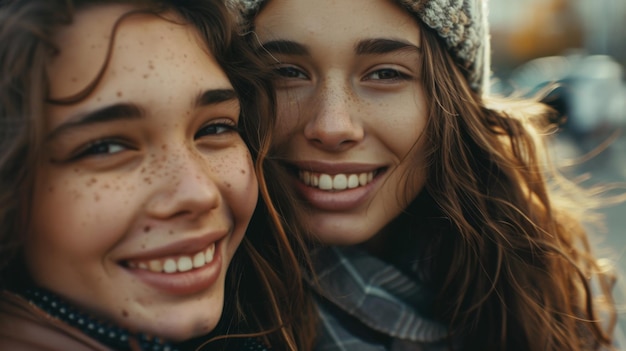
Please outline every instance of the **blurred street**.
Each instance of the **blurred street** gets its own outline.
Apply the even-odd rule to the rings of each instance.
[[[590,178],[582,184],[587,188],[593,185],[603,185],[612,184],[618,187],[604,196],[624,194],[623,198],[626,200],[626,139],[626,128],[621,131],[620,137],[610,144],[605,150],[601,150],[600,143],[609,139],[608,135],[600,139],[584,140],[576,139],[566,134],[558,137],[555,143],[553,154],[557,156],[557,162],[562,161],[566,162],[580,160],[586,153],[598,150],[598,154],[573,166],[566,169],[566,175],[571,179],[583,176]],[[621,202],[617,204],[604,203],[597,211],[604,216],[605,229],[597,228],[589,228],[593,235],[592,239],[597,252],[601,256],[606,256],[614,261],[623,274],[626,274],[626,201]]]
[[[515,0],[489,0],[492,53],[492,67],[495,84],[491,91],[502,95],[517,94],[531,96],[546,86],[558,83],[560,87],[547,102],[567,116],[567,121],[555,139],[552,154],[557,163],[576,161],[575,165],[561,169],[571,179],[583,176],[590,176],[582,184],[586,187],[600,184],[615,185],[616,189],[604,196],[626,194],[626,82],[625,78],[626,56],[626,0]],[[622,334],[626,333],[626,201],[616,205],[606,201],[598,212],[604,216],[605,229],[589,228],[593,235],[591,239],[596,256],[607,258],[614,263],[619,275],[616,293]],[[601,144],[614,136],[620,136],[603,150]],[[582,161],[583,156],[601,150],[598,154]],[[621,349],[626,350],[626,338],[622,335]]]

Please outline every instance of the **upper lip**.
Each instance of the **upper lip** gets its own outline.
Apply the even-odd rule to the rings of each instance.
[[[288,163],[299,170],[300,170],[318,173],[332,174],[349,173],[362,173],[375,171],[385,166],[365,163],[351,162],[338,162],[308,161],[304,160],[302,161],[289,161]]]
[[[209,246],[211,243],[216,243],[228,235],[225,231],[211,233],[196,237],[187,238],[165,245],[149,249],[138,254],[123,258],[119,261],[140,260],[144,260],[155,259],[161,257],[180,255],[191,255]]]

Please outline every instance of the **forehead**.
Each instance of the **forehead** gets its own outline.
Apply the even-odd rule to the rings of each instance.
[[[153,14],[137,13],[121,18],[134,9],[126,5],[113,4],[92,7],[78,10],[72,24],[61,28],[54,38],[55,44],[59,49],[58,54],[50,60],[47,70],[50,81],[52,99],[70,96],[80,91],[93,82],[103,68],[104,77],[98,84],[115,79],[119,82],[126,76],[136,75],[138,70],[145,71],[143,75],[147,79],[151,73],[160,74],[168,73],[158,67],[178,68],[177,74],[186,73],[183,66],[205,65],[207,60],[215,61],[193,27],[176,22],[175,18],[170,13],[167,20]],[[222,77],[221,68],[213,76]]]
[[[268,38],[274,37],[287,38],[304,35],[323,42],[331,42],[341,38],[352,37],[382,37],[397,38],[407,40],[415,44],[419,44],[419,26],[416,20],[404,9],[393,0],[318,0],[314,1],[304,0],[269,0],[268,4],[262,10],[255,20],[256,29],[261,37]]]

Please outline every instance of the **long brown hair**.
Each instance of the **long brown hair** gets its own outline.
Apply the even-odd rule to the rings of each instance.
[[[428,161],[428,172],[425,188],[409,208],[416,217],[413,235],[421,237],[426,278],[437,292],[436,310],[439,317],[450,326],[452,339],[461,340],[462,350],[588,350],[611,346],[611,330],[615,324],[615,310],[611,300],[611,276],[602,273],[602,268],[591,253],[584,228],[578,217],[559,206],[566,190],[572,187],[549,186],[558,174],[550,174],[540,133],[549,127],[550,109],[538,102],[509,99],[495,102],[481,96],[470,88],[464,75],[448,53],[437,34],[422,25],[423,81],[430,107],[425,135]],[[592,294],[590,279],[598,279],[599,290]],[[599,309],[603,309],[606,320],[601,321]]]
[[[152,13],[156,15],[172,12],[185,23],[194,27],[209,51],[227,75],[239,97],[241,108],[240,128],[244,139],[252,152],[259,181],[261,197],[245,237],[231,264],[227,278],[225,306],[222,319],[212,335],[218,337],[222,334],[258,334],[275,350],[310,350],[314,335],[313,307],[304,290],[298,263],[307,252],[286,235],[279,216],[268,195],[267,187],[275,180],[265,160],[274,123],[274,97],[268,71],[237,34],[234,21],[221,0],[119,1],[114,2],[137,5],[136,9],[121,17],[112,30],[114,35],[117,26],[124,18],[135,13]],[[28,229],[31,192],[33,181],[33,166],[41,147],[44,104],[47,100],[48,83],[45,69],[46,63],[57,50],[52,44],[53,33],[61,26],[70,24],[75,11],[86,5],[111,3],[113,1],[91,0],[0,0],[0,114],[0,288],[21,283],[20,250]],[[80,94],[49,103],[75,103],[88,96],[100,80],[97,76]],[[108,58],[100,71],[106,70]],[[109,58],[113,46],[109,45]]]

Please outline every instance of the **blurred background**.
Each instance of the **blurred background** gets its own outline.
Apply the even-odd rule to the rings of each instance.
[[[515,94],[532,95],[554,81],[561,84],[545,98],[551,105],[566,115],[566,120],[555,137],[552,153],[557,161],[569,166],[562,169],[569,177],[589,177],[583,184],[589,186],[596,184],[617,184],[618,188],[607,195],[626,193],[626,86],[624,70],[626,63],[626,0],[489,0],[493,74],[496,79],[491,91],[504,95]],[[609,258],[616,266],[621,276],[617,286],[621,331],[626,329],[626,203],[615,205],[607,201],[600,211],[606,223],[606,229],[593,227],[592,243],[597,254]]]

